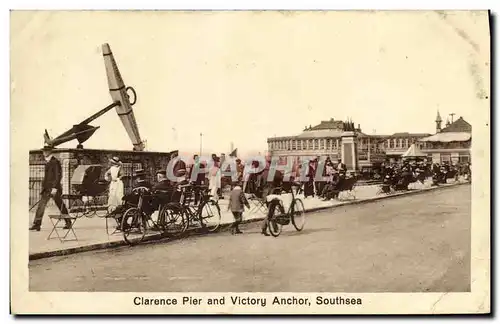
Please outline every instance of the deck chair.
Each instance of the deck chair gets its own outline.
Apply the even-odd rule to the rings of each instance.
[[[53,227],[47,238],[47,240],[51,239],[54,232],[60,241],[60,242],[71,241],[79,241],[74,230],[74,226],[78,217],[71,215],[53,214],[48,216],[49,218],[53,226]],[[63,229],[64,226],[58,228],[60,222],[63,221],[63,224],[66,225],[66,220],[69,219],[71,223],[71,227],[68,229]],[[67,239],[68,233],[72,233],[73,239]],[[59,231],[65,231],[63,236],[60,235]]]

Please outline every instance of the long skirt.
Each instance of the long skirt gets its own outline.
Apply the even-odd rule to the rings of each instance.
[[[122,204],[122,199],[124,195],[124,186],[122,181],[120,180],[116,180],[111,182],[109,187],[108,206],[108,211],[112,211]]]

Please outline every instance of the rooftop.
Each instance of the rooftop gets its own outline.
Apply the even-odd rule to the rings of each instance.
[[[402,132],[398,132],[391,135],[389,136],[394,137],[424,137],[429,136],[432,134],[426,133],[416,133]]]
[[[471,133],[465,132],[441,132],[425,138],[424,138],[419,141],[428,142],[445,142],[443,143],[452,142],[462,142],[467,141],[471,139]]]
[[[441,130],[441,133],[446,132],[462,132],[471,133],[472,128],[470,124],[461,117],[455,121],[450,125],[446,127]]]

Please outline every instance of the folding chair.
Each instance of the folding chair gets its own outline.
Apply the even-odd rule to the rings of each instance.
[[[107,235],[112,235],[116,233],[121,231],[120,226],[121,225],[118,219],[121,215],[112,213],[109,213],[104,216],[106,224],[106,231]],[[108,223],[110,219],[114,219],[116,225],[113,231],[110,233],[109,229],[110,227]]]
[[[60,242],[69,241],[74,241],[74,240],[78,241],[78,239],[74,230],[74,226],[78,218],[76,216],[68,215],[56,214],[58,215],[49,215],[49,219],[50,219],[53,226],[53,227],[47,238],[47,240],[51,239],[53,233],[55,232],[60,241]],[[70,228],[68,229],[64,229],[65,232],[64,236],[60,236],[58,229],[58,225],[62,220],[65,226],[66,224],[65,220],[70,220],[71,224]],[[71,231],[72,235],[73,233],[74,239],[66,239],[66,238]],[[59,227],[60,230],[63,227]]]
[[[253,205],[249,212],[251,214],[260,211],[265,214],[267,214],[267,206],[265,201],[261,199],[260,199],[253,194],[248,199]]]

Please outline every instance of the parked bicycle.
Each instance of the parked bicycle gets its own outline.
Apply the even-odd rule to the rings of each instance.
[[[305,223],[305,210],[304,205],[301,199],[296,197],[296,192],[294,192],[294,186],[300,191],[301,184],[295,183],[290,191],[292,198],[287,212],[285,210],[282,199],[274,196],[269,203],[268,208],[268,214],[266,220],[268,230],[272,236],[277,237],[281,234],[283,226],[289,225],[291,223],[298,232],[303,230]]]
[[[210,232],[216,231],[219,227],[221,223],[221,216],[220,207],[217,201],[212,198],[207,187],[203,186],[198,186],[190,184],[177,186],[181,195],[179,200],[165,205],[160,212],[160,218],[164,219],[165,229],[169,234],[180,235],[184,233],[188,227],[198,224],[202,228]],[[194,205],[193,200],[195,194],[198,195],[200,200],[197,206]]]
[[[132,195],[136,195],[138,199],[137,205],[127,209],[123,215],[121,221],[121,229],[125,242],[130,245],[140,244],[144,239],[145,235],[151,230],[164,232],[163,224],[154,221],[151,216],[154,212],[153,203],[155,198],[152,192],[148,189],[144,187],[140,187],[132,190]]]

